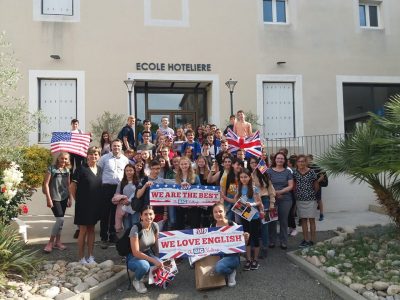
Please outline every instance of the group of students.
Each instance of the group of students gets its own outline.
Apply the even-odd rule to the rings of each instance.
[[[288,221],[296,199],[298,216],[301,221],[304,238],[301,247],[311,246],[315,240],[315,218],[317,206],[316,192],[323,178],[309,168],[304,155],[296,156],[297,168],[288,168],[288,158],[283,149],[272,156],[270,162],[264,148],[262,158],[255,157],[245,158],[246,154],[242,149],[233,154],[228,151],[228,143],[219,129],[213,124],[198,127],[195,132],[188,126],[174,130],[168,127],[168,118],[164,118],[160,127],[155,134],[150,131],[151,121],[144,120],[144,130],[140,132],[137,146],[127,142],[127,136],[113,140],[107,132],[102,134],[101,148],[93,147],[88,149],[87,162],[77,167],[71,177],[69,153],[59,153],[55,164],[48,169],[45,181],[45,192],[48,206],[52,209],[56,220],[50,239],[44,250],[50,253],[54,247],[62,250],[66,248],[61,242],[60,237],[65,209],[75,200],[75,224],[79,225],[78,245],[80,262],[84,264],[94,262],[93,250],[95,241],[94,227],[99,219],[102,248],[107,248],[107,243],[116,241],[123,231],[130,230],[131,252],[127,258],[128,267],[135,272],[134,288],[139,292],[147,292],[142,279],[152,264],[161,268],[162,264],[157,256],[158,231],[238,224],[243,224],[246,242],[246,260],[243,270],[257,270],[259,266],[258,259],[265,257],[267,248],[274,248],[279,241],[281,249],[287,249],[288,233]],[[185,189],[192,185],[220,185],[221,200],[212,207],[151,207],[149,201],[149,188],[156,183],[174,183]],[[240,261],[238,256],[227,255],[221,258],[216,267],[216,272],[226,275],[228,286],[235,286],[236,269]],[[231,123],[228,127],[241,137],[252,135],[251,123],[246,122],[243,110],[238,112],[236,116],[231,116]],[[232,207],[237,200],[244,197],[248,206],[256,207],[257,213],[248,221],[233,213]],[[262,224],[265,211],[277,207],[280,230],[277,236],[277,222]],[[258,167],[261,158],[269,167],[266,172],[261,172]],[[130,115],[127,123],[134,124]],[[121,152],[125,145],[125,155]]]

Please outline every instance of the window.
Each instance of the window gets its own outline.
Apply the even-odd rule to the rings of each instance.
[[[33,20],[36,21],[59,22],[80,22],[80,0],[33,0]]]
[[[392,96],[396,94],[400,94],[400,84],[380,84],[376,83],[372,84],[360,83],[343,83],[343,106],[344,110],[345,132],[349,133],[353,131],[357,123],[364,122],[369,119],[368,112],[372,112],[379,115],[384,115],[384,106],[387,100]]]
[[[39,137],[38,141],[42,143],[46,143],[50,142],[52,131],[70,131],[70,121],[75,118],[77,118],[77,81],[74,79],[39,79],[39,108],[46,117],[46,122],[41,122],[39,125]]]
[[[42,0],[42,14],[45,15],[58,15],[73,16],[73,0]]]
[[[379,5],[375,4],[360,4],[359,7],[359,14],[360,26],[363,27],[372,28],[376,28],[380,27],[379,23]]]
[[[269,23],[287,23],[287,0],[263,0],[263,14],[264,22]]]

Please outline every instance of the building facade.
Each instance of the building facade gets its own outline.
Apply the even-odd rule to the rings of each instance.
[[[104,1],[56,0],[28,0],[24,1],[2,0],[0,4],[0,29],[5,30],[19,61],[23,77],[17,92],[28,99],[31,110],[41,109],[50,119],[49,124],[41,124],[39,132],[31,135],[30,142],[44,144],[49,142],[48,133],[55,130],[68,130],[71,118],[78,118],[82,129],[90,131],[89,123],[105,111],[127,114],[131,112],[141,120],[148,118],[158,124],[162,116],[168,115],[174,127],[190,122],[196,125],[207,121],[224,127],[230,114],[230,95],[225,83],[230,77],[237,81],[233,95],[233,111],[240,109],[258,114],[262,137],[272,139],[344,133],[351,130],[357,122],[365,120],[368,110],[383,114],[383,105],[388,97],[400,91],[400,21],[396,13],[400,11],[400,1],[394,0],[136,0]],[[136,80],[130,103],[124,79]]]

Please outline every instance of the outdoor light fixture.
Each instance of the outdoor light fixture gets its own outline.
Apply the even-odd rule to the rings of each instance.
[[[237,83],[238,82],[234,80],[233,81],[231,77],[229,80],[225,82],[225,84],[228,88],[230,93],[230,101],[231,111],[231,115],[233,115],[233,94],[235,86]]]
[[[49,56],[52,57],[50,58],[57,60],[61,59],[62,58],[58,55],[54,54]]]
[[[133,114],[132,113],[132,111],[131,102],[132,102],[131,97],[133,88],[136,82],[135,80],[129,78],[126,80],[124,80],[124,82],[127,88],[129,97],[129,115]]]

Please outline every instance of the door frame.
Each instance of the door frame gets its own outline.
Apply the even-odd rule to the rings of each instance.
[[[304,126],[303,103],[303,90],[302,75],[284,75],[262,74],[256,74],[257,94],[257,109],[259,120],[261,120],[262,124],[261,128],[264,128],[264,101],[263,84],[266,82],[292,82],[294,86],[294,92],[295,116],[294,114],[295,122],[295,128],[296,136],[304,136]],[[262,136],[264,139],[264,132],[262,132]]]
[[[181,74],[159,73],[140,73],[129,72],[127,75],[127,79],[143,80],[150,81],[186,81],[211,82],[211,90],[207,97],[207,120],[211,123],[221,126],[220,121],[220,80],[218,74]],[[132,108],[133,114],[137,114],[136,113],[133,106]],[[127,95],[126,103],[129,103],[129,98]],[[132,92],[135,93],[134,88],[133,88]],[[128,109],[129,104],[127,104]]]

